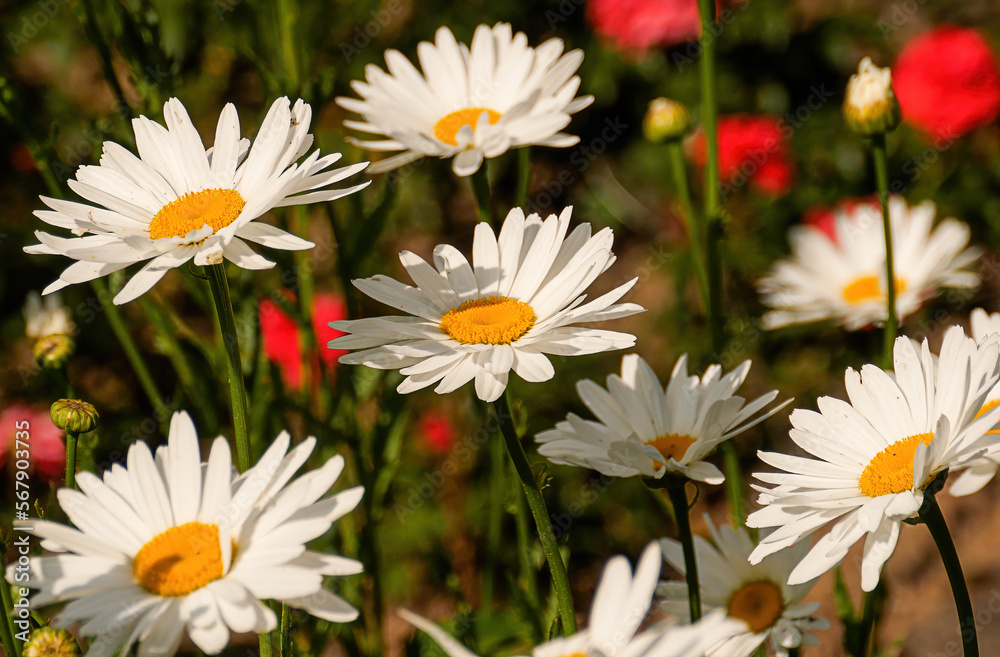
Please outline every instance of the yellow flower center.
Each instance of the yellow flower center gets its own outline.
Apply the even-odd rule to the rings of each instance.
[[[142,587],[154,594],[162,596],[184,596],[223,576],[223,565],[217,525],[193,522],[171,528],[155,537],[143,546],[133,559],[133,574]]]
[[[236,191],[231,189],[208,189],[197,192],[190,192],[162,207],[153,218],[149,225],[150,239],[170,237],[182,237],[191,231],[202,227],[207,223],[216,232],[232,223],[240,214],[245,204],[244,198]]]
[[[780,587],[771,581],[763,580],[747,584],[734,592],[730,597],[727,609],[728,616],[744,621],[755,634],[771,627],[781,618],[784,608],[784,600]]]
[[[501,119],[501,114],[491,109],[476,107],[462,109],[450,113],[439,120],[434,127],[434,134],[437,139],[452,146],[457,146],[457,134],[461,128],[467,125],[474,130],[479,119],[483,112],[488,113],[488,120],[491,125],[495,124]]]
[[[844,299],[851,304],[858,304],[874,300],[881,300],[884,296],[884,292],[882,291],[879,278],[875,276],[863,276],[853,281],[843,288],[842,294]],[[906,286],[904,281],[896,278],[896,294],[904,292]]]
[[[448,311],[441,319],[440,328],[456,341],[465,344],[508,344],[517,340],[530,330],[537,318],[531,306],[518,300],[500,296],[489,296],[469,300]]]
[[[697,441],[689,435],[673,433],[658,437],[645,443],[652,446],[665,457],[665,460],[673,459],[678,462],[682,460],[688,448]],[[664,462],[654,460],[654,467],[659,468],[663,466]]]
[[[920,433],[900,440],[887,447],[875,455],[863,471],[859,480],[859,489],[866,496],[875,497],[912,490],[914,482],[914,461],[915,453],[920,443],[930,445],[934,437],[934,433]]]
[[[977,419],[1000,404],[1000,399],[994,399],[986,402],[978,412],[975,417]],[[993,429],[986,432],[988,434],[1000,434],[1000,430],[996,429]]]

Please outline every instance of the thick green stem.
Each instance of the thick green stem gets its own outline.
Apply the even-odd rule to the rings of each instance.
[[[476,202],[478,217],[481,222],[486,222],[496,229],[492,212],[492,202],[488,171],[485,161],[476,172],[471,175],[474,194]]]
[[[688,229],[692,256],[703,304],[707,314],[710,308],[708,275],[705,262],[705,253],[703,245],[703,228],[694,207],[691,199],[687,176],[686,164],[681,143],[679,139],[667,141],[666,146],[669,157],[673,182],[680,201],[684,219]]]
[[[13,621],[14,608],[11,593],[11,587],[5,581],[0,584],[0,600],[2,600],[2,606],[4,618],[0,625],[0,640],[7,654],[17,656],[21,655],[22,647],[22,642],[17,639]]]
[[[259,657],[272,657],[273,653],[273,649],[271,639],[271,632],[263,633],[258,635],[259,643]]]
[[[65,488],[75,488],[75,476],[77,456],[77,447],[79,434],[67,431],[65,435],[66,451],[65,474]]]
[[[288,605],[284,603],[281,605],[280,620],[280,630],[279,653],[279,657],[291,657],[291,639],[290,635],[291,619],[290,609]]]
[[[577,629],[571,591],[565,566],[562,560],[557,542],[540,488],[528,461],[519,437],[514,426],[514,421],[506,396],[503,395],[494,402],[494,410],[509,453],[520,481],[533,516],[554,586],[563,630],[567,636],[575,634]]]
[[[518,175],[515,196],[515,207],[523,209],[526,203],[530,177],[530,147],[523,147],[517,150],[518,157],[517,162],[518,166],[517,171]]]
[[[689,507],[687,499],[686,488],[687,479],[681,476],[666,474],[664,483],[674,509],[675,520],[679,539],[681,543],[685,562],[685,575],[688,591],[690,616],[692,622],[699,620],[702,614],[700,596],[700,587],[694,545],[689,516]]]
[[[486,533],[487,539],[487,552],[482,587],[482,608],[492,612],[494,599],[493,595],[497,568],[499,548],[504,542],[501,535],[502,529],[504,494],[506,487],[506,476],[507,462],[504,457],[502,444],[494,440],[490,445],[490,494]]]
[[[745,481],[736,450],[732,441],[725,441],[720,446],[720,451],[723,457],[723,465],[725,472],[725,485],[730,511],[732,527],[744,527],[746,518],[744,501],[745,489]],[[752,528],[748,528],[752,534],[757,531]]]
[[[163,433],[170,415],[170,410],[164,402],[133,338],[117,306],[113,302],[106,282],[102,277],[91,281],[92,287],[116,338],[121,345],[137,377],[142,388],[153,407]]]
[[[234,445],[237,456],[237,465],[240,472],[246,471],[251,463],[249,450],[248,409],[236,324],[224,264],[206,265],[206,268],[217,312],[223,343],[227,358],[227,376],[231,402],[234,430]]]
[[[876,179],[876,185],[882,212],[884,232],[886,263],[887,316],[885,328],[884,358],[883,362],[886,367],[891,366],[893,359],[893,349],[898,330],[898,325],[896,301],[896,279],[894,275],[893,243],[888,201],[889,190],[887,157],[886,150],[886,137],[884,133],[877,133],[872,138],[872,153]]]
[[[958,614],[960,631],[965,657],[978,657],[979,653],[975,617],[968,589],[957,552],[946,522],[936,501],[935,495],[928,489],[924,495],[924,500],[919,512],[920,517],[928,528],[939,551],[950,582]]]

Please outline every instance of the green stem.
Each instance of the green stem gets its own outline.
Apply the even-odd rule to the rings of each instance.
[[[82,4],[84,16],[83,20],[85,31],[98,52],[101,62],[104,76],[112,88],[119,101],[122,116],[127,119],[131,117],[131,108],[127,101],[120,83],[114,70],[113,61],[111,50],[99,26],[95,10],[93,6],[93,0],[82,0]]]
[[[167,421],[172,413],[163,400],[135,342],[117,306],[113,302],[106,282],[102,277],[91,281],[92,287],[116,338],[121,345],[147,397],[154,408],[161,431],[165,433]]]
[[[525,595],[533,610],[540,610],[540,599],[536,574],[531,560],[530,531],[528,525],[528,511],[525,507],[526,497],[522,495],[515,495],[516,514],[515,519],[519,561],[525,588]],[[510,467],[514,467],[512,462]]]
[[[65,488],[75,488],[75,477],[77,454],[77,446],[79,434],[67,431],[65,435],[66,449],[65,478]]]
[[[224,264],[206,265],[213,297],[215,304],[227,360],[227,374],[233,418],[235,448],[239,472],[245,472],[250,466],[247,398],[244,383],[243,373],[238,341],[238,335]]]
[[[932,492],[927,489],[924,496],[924,500],[919,512],[919,516],[927,526],[939,551],[950,582],[958,613],[960,634],[963,641],[964,657],[978,657],[979,653],[975,617],[967,585],[963,575],[961,564],[953,541],[945,520]]]
[[[685,562],[685,576],[688,590],[689,608],[692,623],[700,619],[702,614],[700,596],[700,589],[693,537],[690,524],[689,511],[686,490],[687,479],[681,476],[666,474],[664,483],[674,509],[675,520],[679,538],[681,543]]]
[[[877,133],[872,138],[872,153],[876,178],[876,185],[882,212],[884,231],[886,262],[887,316],[885,328],[884,363],[886,367],[891,366],[893,359],[893,349],[898,330],[898,323],[896,307],[896,279],[894,275],[893,247],[892,232],[888,202],[888,171],[886,147],[886,137],[884,133]]]
[[[702,227],[695,210],[691,199],[683,150],[679,139],[667,141],[666,145],[671,167],[671,172],[675,188],[678,194],[689,235],[691,251],[701,295],[706,314],[710,308],[708,275],[705,263],[705,253],[702,242],[703,238]]]
[[[518,169],[517,186],[515,192],[515,207],[523,209],[526,203],[530,177],[530,147],[523,147],[517,150],[517,161]]]
[[[745,481],[734,444],[730,440],[720,444],[720,451],[723,456],[723,466],[725,470],[725,478],[726,492],[730,508],[731,522],[734,527],[744,527],[746,518],[744,501]],[[756,533],[755,529],[749,528],[750,533]]]
[[[299,12],[297,3],[292,0],[279,0],[277,4],[277,19],[279,34],[280,49],[286,75],[288,76],[289,84],[296,94],[301,94],[299,68],[299,61],[296,44],[300,42],[301,38],[298,34],[297,27]]]
[[[259,657],[272,657],[273,653],[273,649],[271,639],[271,633],[269,632],[258,634],[259,644]]]
[[[11,594],[11,586],[3,581],[0,585],[0,600],[2,600],[2,606],[4,615],[4,619],[0,624],[0,640],[7,654],[12,655],[21,655],[22,646],[22,642],[16,638],[16,633],[13,622],[14,609]]]
[[[288,605],[284,603],[281,605],[280,622],[280,630],[279,653],[279,657],[291,657],[291,648],[290,644],[291,640],[290,633],[291,618],[290,609]]]
[[[540,488],[525,454],[521,441],[514,426],[514,420],[505,394],[493,402],[498,422],[511,458],[520,481],[533,516],[555,589],[559,611],[563,629],[567,636],[575,634],[577,629],[571,591],[565,567]]]
[[[476,202],[479,221],[487,223],[495,228],[491,202],[492,203],[487,165],[484,161],[479,169],[471,176],[473,189]]]
[[[487,539],[487,550],[485,568],[482,587],[482,608],[490,612],[493,608],[493,596],[499,548],[503,543],[501,532],[502,528],[504,495],[506,488],[506,473],[507,463],[503,453],[503,445],[498,441],[492,441],[490,445],[490,494],[486,533]]]
[[[881,580],[874,590],[865,593],[863,598],[862,615],[859,626],[857,656],[862,657],[876,653],[877,644],[876,627],[883,596],[883,583]]]

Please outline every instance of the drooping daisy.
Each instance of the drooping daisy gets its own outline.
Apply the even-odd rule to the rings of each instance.
[[[721,612],[708,615],[692,626],[662,626],[635,634],[648,613],[660,570],[659,546],[653,541],[643,552],[633,578],[628,560],[622,556],[613,557],[606,564],[594,595],[588,628],[572,636],[553,639],[534,648],[531,657],[571,657],[579,655],[586,657],[701,657],[706,647],[719,639],[743,630],[741,624],[725,617]],[[409,610],[401,609],[399,615],[432,637],[450,657],[478,657],[435,624]]]
[[[789,649],[819,644],[812,630],[827,630],[831,624],[825,619],[811,615],[819,608],[820,603],[801,603],[802,598],[812,589],[813,581],[793,586],[787,584],[788,576],[808,550],[808,543],[799,543],[788,550],[768,557],[757,565],[748,564],[748,559],[755,546],[745,529],[734,529],[728,526],[717,527],[705,516],[715,545],[700,537],[694,538],[700,577],[703,610],[723,609],[729,617],[743,623],[743,632],[712,644],[706,653],[708,657],[750,657],[762,643],[769,641],[777,657],[788,657]],[[658,594],[664,597],[661,607],[665,612],[686,620],[690,617],[687,588],[685,582],[664,582],[658,588]],[[661,539],[661,546],[665,560],[682,574],[686,572],[681,542],[671,539]]]
[[[853,331],[886,320],[885,248],[881,209],[876,205],[864,203],[842,208],[835,213],[834,238],[816,226],[803,225],[792,229],[789,234],[792,250],[792,258],[778,262],[758,284],[763,303],[773,309],[763,316],[764,327],[772,329],[794,324],[831,320]],[[962,270],[972,264],[981,253],[979,248],[966,248],[970,234],[968,226],[954,219],[944,219],[932,230],[935,207],[929,200],[910,208],[902,197],[890,197],[890,218],[892,225],[898,316],[902,319],[915,312],[925,300],[936,295],[942,287],[973,288],[979,285],[978,274]]]
[[[993,445],[981,457],[973,462],[949,487],[949,493],[956,496],[964,496],[977,492],[991,480],[1000,468],[1000,445]],[[991,335],[1000,334],[1000,313],[988,313],[981,308],[975,308],[970,315],[972,338],[978,341],[988,340]],[[980,412],[980,414],[1000,405],[1000,382],[989,393]],[[994,427],[987,433],[994,434],[1000,433],[1000,427]]]
[[[25,320],[25,332],[28,337],[37,340],[56,335],[71,335],[76,331],[68,310],[62,303],[60,295],[56,294],[49,296],[44,299],[36,292],[32,291],[27,296],[23,312]]]
[[[623,357],[621,377],[615,374],[607,376],[607,390],[590,379],[577,382],[577,392],[599,421],[585,420],[572,413],[554,428],[536,435],[540,453],[555,463],[593,468],[607,475],[623,477],[640,475],[659,478],[668,472],[711,484],[721,484],[725,477],[717,467],[703,460],[721,443],[764,420],[788,404],[789,400],[764,413],[760,413],[779,393],[772,391],[747,404],[744,398],[734,395],[751,368],[749,359],[722,378],[720,365],[710,365],[702,377],[688,376],[686,355],[680,356],[665,390],[650,366],[635,353]]]
[[[296,164],[314,142],[308,130],[312,108],[300,99],[291,107],[287,97],[273,102],[252,145],[241,137],[236,107],[228,103],[220,116],[212,149],[206,149],[183,104],[174,97],[164,104],[165,127],[143,116],[132,120],[139,157],[114,142],[105,142],[100,165],[80,167],[68,185],[89,203],[81,203],[41,197],[50,210],[34,213],[45,222],[83,237],[64,238],[36,230],[41,244],[25,247],[27,253],[64,255],[76,261],[42,292],[47,294],[71,284],[92,280],[141,261],[150,261],[126,284],[113,301],[124,304],[146,292],[168,271],[192,259],[199,265],[222,263],[224,258],[246,269],[268,269],[275,264],[252,250],[245,241],[283,250],[305,250],[315,245],[272,225],[254,221],[273,208],[333,200],[362,189],[368,182],[343,189],[321,189],[362,171],[367,162],[327,171],[342,156],[336,153],[320,157],[318,149]]]
[[[407,377],[396,390],[407,394],[438,382],[435,392],[449,393],[474,378],[478,398],[493,402],[505,391],[511,369],[528,382],[547,381],[555,372],[545,353],[564,356],[581,355],[631,347],[636,339],[631,334],[572,326],[577,323],[609,320],[638,313],[644,309],[633,303],[615,304],[635,284],[636,278],[585,304],[584,290],[614,262],[612,229],[606,227],[591,237],[591,225],[583,223],[567,236],[572,208],[566,208],[558,217],[551,215],[543,221],[536,213],[525,217],[521,209],[511,209],[497,238],[489,224],[481,223],[475,228],[472,265],[454,246],[438,245],[434,251],[435,269],[414,253],[403,251],[399,258],[418,287],[414,288],[382,275],[354,281],[356,287],[369,296],[409,315],[332,322],[331,326],[348,334],[328,342],[330,349],[361,350],[341,357],[340,362],[382,369],[398,369]]]
[[[92,637],[88,656],[127,654],[136,641],[141,643],[139,655],[173,655],[185,632],[204,653],[216,654],[226,646],[231,632],[264,632],[275,628],[275,614],[260,600],[275,599],[331,622],[348,622],[357,616],[356,610],[343,599],[323,588],[323,576],[361,573],[361,564],[351,559],[307,550],[305,544],[325,533],[334,521],[357,506],[363,492],[359,486],[322,499],[343,470],[343,457],[332,457],[320,468],[291,481],[296,471],[306,462],[316,442],[310,437],[288,452],[289,434],[283,431],[255,466],[241,476],[234,471],[228,444],[221,436],[214,441],[207,464],[201,462],[195,428],[187,414],[179,411],[171,420],[168,445],[157,449],[155,456],[142,441],[130,446],[126,468],[116,464],[101,478],[83,471],[76,478],[81,490],[59,489],[59,504],[76,527],[35,519],[32,532],[41,538],[43,548],[62,554],[31,558],[27,586],[40,590],[32,598],[31,609],[66,602],[52,624],[60,628],[82,622],[79,634]],[[7,580],[14,582],[14,563],[7,571]]]
[[[494,158],[513,148],[529,146],[572,147],[580,138],[560,131],[568,125],[572,115],[591,104],[593,96],[574,97],[580,85],[580,78],[574,74],[583,59],[583,51],[576,50],[563,54],[564,42],[554,37],[537,48],[528,47],[525,33],[513,34],[510,24],[499,23],[493,27],[478,25],[470,47],[459,43],[447,26],[436,31],[435,43],[420,42],[418,52],[422,73],[401,53],[391,49],[384,53],[389,74],[373,64],[366,66],[366,82],[354,81],[350,84],[361,99],[340,97],[335,100],[343,108],[361,115],[364,121],[344,121],[346,127],[387,138],[383,140],[350,140],[359,147],[376,152],[402,151],[370,166],[370,173],[386,172],[424,157],[453,158],[452,167],[457,176],[467,176],[478,171],[484,158]]]
[[[746,523],[752,527],[776,527],[751,554],[751,563],[759,563],[764,557],[802,541],[826,523],[836,521],[834,528],[817,542],[788,578],[791,585],[811,580],[839,563],[852,545],[866,535],[861,572],[863,589],[868,592],[876,587],[882,567],[895,548],[902,520],[915,514],[921,506],[926,488],[940,472],[967,467],[1000,437],[986,434],[1000,420],[1000,405],[980,414],[990,391],[1000,379],[998,340],[990,340],[978,345],[957,326],[947,330],[936,367],[925,339],[919,352],[908,337],[897,338],[894,353],[894,377],[869,363],[859,373],[849,367],[845,376],[849,403],[830,397],[818,398],[819,412],[797,409],[792,412],[790,438],[815,459],[770,452],[759,452],[760,459],[782,472],[754,474],[759,481],[776,485],[772,488],[758,488],[763,508],[751,514]]]

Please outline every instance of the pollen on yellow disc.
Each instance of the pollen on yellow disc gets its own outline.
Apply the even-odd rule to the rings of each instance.
[[[184,596],[223,576],[223,565],[217,525],[193,522],[171,528],[155,537],[143,546],[133,559],[133,573],[141,586],[152,593],[162,596]]]
[[[465,344],[508,344],[517,340],[530,330],[536,319],[534,311],[530,305],[518,300],[500,296],[489,296],[466,301],[445,313],[440,322],[440,328],[456,341]]]
[[[646,442],[646,444],[652,446],[668,460],[672,458],[679,463],[682,460],[688,448],[697,441],[689,435],[673,433],[662,436]],[[657,469],[663,466],[665,462],[654,461],[654,465]]]
[[[993,400],[987,401],[977,413],[975,417],[977,419],[1000,404],[1000,399]],[[1000,434],[1000,430],[996,429],[993,429],[986,432],[988,434]]]
[[[474,130],[479,119],[483,112],[487,112],[489,123],[492,125],[497,123],[501,118],[501,114],[491,109],[475,107],[458,110],[448,114],[439,120],[434,127],[434,134],[437,139],[452,146],[457,146],[457,134],[462,127],[468,125]]]
[[[730,596],[727,609],[728,616],[743,620],[755,634],[771,627],[780,619],[784,609],[784,601],[781,588],[773,582],[766,580],[761,580],[744,585]]]
[[[921,433],[899,440],[876,454],[865,468],[859,480],[859,489],[866,496],[875,497],[912,490],[914,483],[914,473],[913,469],[915,453],[920,443],[929,445],[934,437],[934,433]]]
[[[157,239],[167,237],[182,237],[191,231],[203,227],[206,223],[216,232],[232,223],[240,214],[245,204],[241,195],[235,190],[217,188],[188,193],[162,207],[149,223],[150,239]]]
[[[850,304],[858,304],[870,301],[883,299],[885,293],[882,291],[879,278],[875,276],[863,276],[853,281],[843,288],[842,294],[843,298]],[[906,286],[904,281],[897,278],[896,283],[896,290],[897,294],[903,292]]]

